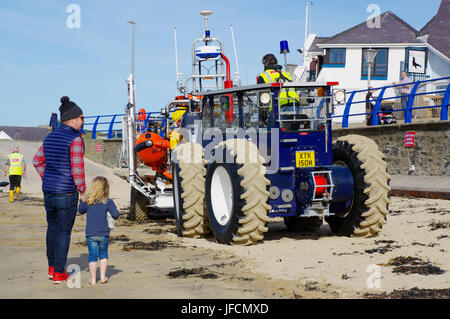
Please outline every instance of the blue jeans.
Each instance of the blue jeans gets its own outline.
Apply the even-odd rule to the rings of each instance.
[[[97,260],[102,259],[108,259],[108,241],[109,241],[108,237],[104,236],[89,236],[91,237],[87,237],[87,242],[89,254],[88,262],[97,262]]]
[[[47,228],[46,240],[48,264],[55,267],[54,271],[58,273],[63,273],[66,265],[70,242],[72,228],[75,220],[78,202],[78,193],[76,192],[66,194],[56,194],[44,193],[44,202],[48,227]]]
[[[401,104],[403,109],[405,109],[407,105],[408,100],[408,96],[404,96],[406,97],[401,97]],[[409,93],[407,93],[400,93],[400,95],[405,95]]]

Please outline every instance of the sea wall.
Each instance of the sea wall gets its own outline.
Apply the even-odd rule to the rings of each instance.
[[[347,128],[333,130],[333,140],[341,136],[351,134],[356,134],[366,136],[374,140],[377,144],[381,152],[385,154],[388,165],[388,173],[392,174],[411,175],[419,175],[450,176],[450,121],[441,121],[437,122],[409,124],[397,124],[369,127]],[[120,159],[120,152],[122,145],[121,139],[105,139],[87,140],[85,141],[86,149],[86,157],[94,161],[110,167],[119,167]],[[415,132],[414,147],[405,147],[405,132]]]
[[[85,139],[85,156],[91,160],[109,167],[120,167],[120,157],[122,145],[122,139],[97,139],[93,140],[89,139]]]
[[[450,176],[450,121],[441,121],[437,122],[410,124],[397,124],[368,127],[337,129],[333,130],[333,140],[344,135],[353,134],[364,135],[374,140],[377,144],[380,150],[385,154],[388,165],[388,173],[406,175],[406,174],[415,175]],[[405,132],[415,132],[414,147],[405,147]],[[415,170],[411,170],[413,164]]]

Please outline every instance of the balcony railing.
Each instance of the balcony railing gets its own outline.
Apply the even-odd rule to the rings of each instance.
[[[369,89],[351,91],[346,93],[347,97],[345,107],[342,115],[332,115],[331,118],[338,118],[342,117],[342,127],[346,128],[349,124],[349,118],[353,116],[366,116],[371,115],[372,120],[370,125],[379,125],[379,114],[384,113],[383,109],[387,106],[391,106],[393,115],[398,119],[403,119],[405,123],[412,123],[413,118],[428,118],[439,117],[440,121],[448,120],[448,109],[450,97],[450,76],[442,78],[418,81],[375,88],[370,89],[377,98],[369,99],[366,98]],[[373,106],[371,112],[351,112],[356,109],[355,105],[360,104],[366,105],[371,102]],[[410,85],[410,93],[407,94],[399,93],[399,88],[406,85]],[[388,89],[393,89],[395,95],[389,96],[385,95]],[[365,98],[357,99],[362,96]]]

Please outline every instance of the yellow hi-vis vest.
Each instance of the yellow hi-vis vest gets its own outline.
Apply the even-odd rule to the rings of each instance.
[[[23,159],[23,155],[16,152],[15,153],[11,153],[8,157],[10,165],[9,170],[9,175],[22,175],[22,169]]]
[[[299,103],[299,98],[297,94],[294,89],[282,89],[280,90],[279,99],[279,105],[282,106],[289,103],[293,103],[295,98],[297,101],[295,102]],[[265,83],[276,83],[279,77],[280,77],[280,73],[277,71],[273,69],[268,69],[264,72],[259,75],[264,79]],[[282,75],[288,79],[290,81],[292,81],[292,78],[288,71],[281,70]],[[290,97],[293,99],[288,99],[288,97]]]

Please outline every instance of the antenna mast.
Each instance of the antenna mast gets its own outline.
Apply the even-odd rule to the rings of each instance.
[[[174,28],[174,33],[175,51],[176,69],[177,87],[177,89],[180,89],[181,85],[181,81],[182,75],[183,74],[179,73],[178,57],[177,50],[177,39],[176,28]]]
[[[135,92],[134,72],[135,48],[135,21],[126,21],[131,24],[132,24],[133,28],[132,37],[132,50],[131,73],[127,79],[128,93],[128,104],[125,111],[126,113],[127,129],[128,147],[127,151],[128,157],[128,164],[129,176],[132,177],[135,175],[135,171],[137,166],[137,162],[134,150],[134,142],[136,139],[136,131]]]
[[[205,24],[205,35],[203,39],[204,42],[206,43],[210,41],[210,31],[208,27],[208,16],[213,14],[213,12],[208,10],[204,10],[200,12],[200,16],[201,14],[204,18]]]
[[[236,63],[236,68],[237,72],[235,73],[236,77],[236,81],[238,86],[240,86],[241,85],[240,76],[238,61],[236,48],[234,34],[232,25],[230,25],[230,26],[232,37],[233,44],[235,57]]]
[[[303,56],[303,64],[304,66],[305,57],[305,53],[306,43],[308,35],[309,17],[309,10],[313,3],[311,2],[307,2],[305,3],[306,7],[306,11],[305,28],[305,35],[303,49],[302,58]]]

